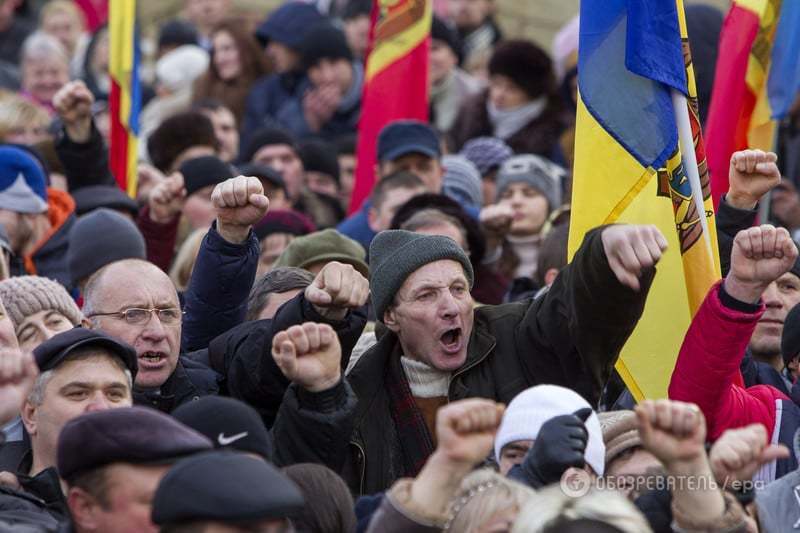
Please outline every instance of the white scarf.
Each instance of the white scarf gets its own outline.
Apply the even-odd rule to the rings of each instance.
[[[547,96],[541,96],[528,103],[512,109],[502,110],[498,109],[495,105],[487,101],[487,111],[494,130],[494,136],[505,141],[519,131],[529,123],[539,117],[544,111],[547,104]]]
[[[424,363],[402,356],[401,363],[408,381],[412,396],[419,398],[431,398],[444,396],[448,396],[449,385],[451,374],[442,372]]]

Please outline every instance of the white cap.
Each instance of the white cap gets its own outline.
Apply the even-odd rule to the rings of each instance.
[[[543,424],[552,418],[563,415],[572,414],[577,410],[591,406],[585,399],[570,389],[553,385],[539,385],[528,389],[516,396],[507,407],[500,427],[497,433],[494,446],[496,459],[499,463],[501,450],[508,444],[523,440],[535,440]],[[585,423],[588,433],[588,441],[585,453],[586,463],[590,465],[598,476],[603,476],[605,463],[605,447],[598,415],[593,411]]]
[[[201,47],[194,45],[182,45],[164,55],[156,64],[155,70],[158,83],[173,93],[191,87],[195,80],[205,73],[209,66],[210,60],[209,54]]]

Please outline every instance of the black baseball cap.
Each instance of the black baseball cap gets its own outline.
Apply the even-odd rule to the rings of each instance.
[[[55,368],[77,349],[87,347],[95,347],[104,348],[120,359],[130,372],[134,381],[138,370],[137,355],[135,350],[129,345],[98,331],[78,327],[58,334],[47,340],[34,349],[33,353],[39,369],[43,372]]]
[[[441,152],[439,138],[433,129],[427,124],[419,121],[409,120],[401,120],[390,123],[382,129],[379,135],[377,145],[378,162],[390,161],[411,153],[418,153],[436,159],[441,158]]]

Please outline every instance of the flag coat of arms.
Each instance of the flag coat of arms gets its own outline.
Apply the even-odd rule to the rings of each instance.
[[[661,261],[640,322],[623,350],[616,368],[636,399],[665,397],[669,380],[682,341],[690,321],[712,284],[719,278],[719,260],[709,178],[698,115],[694,75],[681,0],[581,0],[578,79],[579,97],[577,116],[569,252],[574,254],[587,230],[606,223],[656,224],[670,244]]]

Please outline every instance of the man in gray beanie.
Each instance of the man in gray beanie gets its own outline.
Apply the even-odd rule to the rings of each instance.
[[[387,489],[398,477],[415,477],[433,450],[434,421],[437,409],[448,402],[473,397],[482,397],[505,403],[526,388],[539,384],[555,384],[573,389],[595,405],[622,348],[641,315],[656,265],[668,242],[655,226],[613,225],[590,231],[573,260],[559,275],[549,291],[539,299],[510,304],[476,308],[470,292],[475,277],[466,253],[449,237],[417,234],[402,230],[383,231],[376,236],[370,247],[370,290],[375,314],[389,331],[359,359],[347,378],[358,399],[351,451],[342,473],[354,491],[369,494]],[[273,355],[280,366],[282,357],[273,344]]]
[[[526,183],[540,192],[548,200],[548,213],[558,208],[562,202],[562,181],[567,175],[565,170],[561,167],[542,157],[531,154],[526,154],[513,157],[505,161],[498,172],[496,187],[496,200],[500,199],[507,187],[513,183]]]

